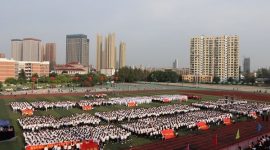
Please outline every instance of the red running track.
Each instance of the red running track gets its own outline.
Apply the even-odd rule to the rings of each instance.
[[[223,126],[215,129],[211,129],[207,131],[202,131],[197,134],[193,134],[185,136],[181,136],[173,139],[162,141],[160,141],[144,145],[137,147],[131,149],[134,150],[185,150],[185,149],[189,143],[190,147],[190,150],[217,150],[231,145],[236,144],[239,142],[248,140],[249,139],[270,131],[270,122],[264,122],[260,121],[260,122],[263,126],[263,128],[259,133],[256,129],[258,122],[257,120],[253,120],[251,121],[241,122],[228,126]],[[218,145],[214,145],[213,142],[213,138],[217,133],[218,139]],[[238,140],[235,139],[236,134],[238,129],[240,130],[240,139]]]

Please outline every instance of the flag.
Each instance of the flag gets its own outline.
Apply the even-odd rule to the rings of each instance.
[[[213,145],[218,145],[218,139],[217,134],[213,137],[212,141]]]
[[[235,139],[238,140],[236,139],[240,139],[240,132],[238,128],[238,131],[237,131]]]
[[[190,150],[190,148],[189,144],[188,144],[185,150]]]
[[[258,123],[256,128],[258,133],[259,132],[262,130],[263,126],[259,123]]]

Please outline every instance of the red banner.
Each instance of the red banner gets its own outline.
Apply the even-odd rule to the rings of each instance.
[[[175,138],[174,130],[172,129],[164,129],[166,130],[162,130],[161,133],[163,137],[167,140],[168,139]]]

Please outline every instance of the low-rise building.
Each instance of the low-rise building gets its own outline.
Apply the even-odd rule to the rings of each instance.
[[[183,81],[188,82],[196,82],[205,83],[209,83],[213,81],[213,77],[208,75],[202,75],[198,76],[192,75],[183,75],[182,78]]]
[[[38,76],[49,76],[49,62],[43,62],[25,61],[17,61],[12,59],[0,58],[0,81],[4,81],[8,78],[12,77],[13,78],[18,78],[18,75],[22,69],[24,70],[27,78],[33,77],[31,76],[34,74],[38,74]]]
[[[74,62],[72,63],[60,65],[57,65],[53,68],[55,68],[55,72],[58,74],[66,74],[70,75],[81,74],[87,74],[88,72],[88,67],[86,67],[77,62]]]

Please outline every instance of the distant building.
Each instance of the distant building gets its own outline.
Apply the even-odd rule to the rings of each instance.
[[[56,65],[55,68],[55,72],[58,74],[67,74],[71,75],[80,74],[87,74],[88,72],[88,67],[86,67],[83,65],[77,62],[75,62],[71,63],[62,65]]]
[[[116,52],[115,37],[115,33],[109,33],[111,34],[107,34],[109,35],[105,37],[105,48],[103,58],[102,64],[104,64],[102,68],[103,69],[115,69],[116,67]]]
[[[125,67],[126,65],[126,43],[122,41],[120,42],[119,51],[119,68]]]
[[[4,53],[0,53],[0,58],[5,58],[5,54]]]
[[[40,54],[43,54],[44,50],[42,47],[41,40],[32,38],[24,38],[22,42],[23,42],[22,57],[22,61],[42,61],[42,55]]]
[[[72,35],[67,35],[66,38],[66,63],[78,62],[83,65],[87,67],[88,65],[89,67],[89,40],[86,35],[82,34],[76,34]]]
[[[33,74],[38,74],[39,77],[44,76],[49,76],[49,65],[50,67],[49,61],[40,62],[28,61],[17,61],[17,65],[18,67],[17,72],[18,70],[17,74],[19,74],[22,69],[25,71],[25,74],[27,78],[31,78]]]
[[[175,61],[173,63],[173,67],[174,69],[178,68],[178,60],[176,58]]]
[[[54,70],[54,66],[56,65],[56,43],[46,43],[45,50],[44,62],[45,61],[49,61],[50,63],[50,70]]]
[[[205,83],[209,83],[213,81],[213,76],[205,75],[198,76],[192,75],[183,75],[182,78],[183,81],[188,82],[192,82],[199,81]]]
[[[23,48],[23,44],[21,39],[12,39],[11,42],[11,58],[13,58],[13,59],[18,61],[22,61],[23,57],[22,58],[23,52],[22,54]]]
[[[98,34],[97,33],[96,41],[97,39],[96,52],[96,70],[99,71],[100,71],[100,70],[104,64],[102,63],[104,63],[103,60],[103,54],[102,56],[103,52],[102,54],[103,48],[102,50],[103,46],[102,39],[102,35]]]
[[[10,77],[17,78],[18,76],[18,75],[22,69],[24,70],[27,78],[33,77],[31,76],[34,74],[38,74],[38,76],[49,76],[49,62],[43,62],[25,61],[17,61],[12,59],[0,58],[0,81],[5,81],[5,79]]]
[[[11,42],[11,58],[18,61],[44,61],[43,59],[45,51],[45,47],[42,43],[41,40],[33,38],[26,38],[22,39],[12,39]]]
[[[246,73],[250,73],[250,58],[244,58],[243,65],[243,72]]]
[[[201,76],[205,76],[220,77],[222,82],[226,81],[230,78],[233,78],[235,80],[239,80],[239,36],[198,36],[191,39],[190,44],[190,75],[198,76],[196,77],[201,80]]]
[[[107,76],[113,76],[115,73],[115,69],[101,69],[101,74],[103,74]]]

